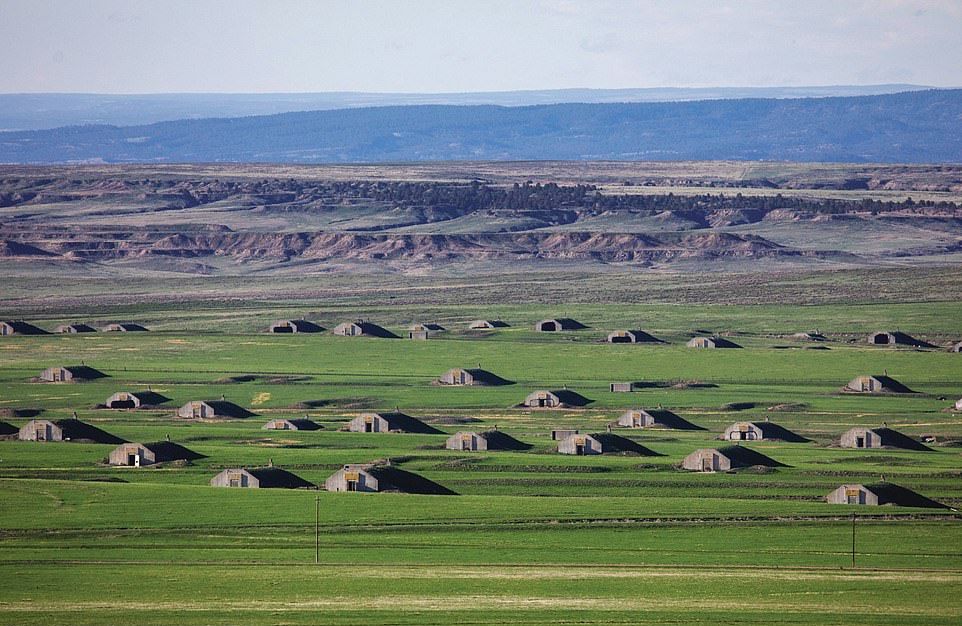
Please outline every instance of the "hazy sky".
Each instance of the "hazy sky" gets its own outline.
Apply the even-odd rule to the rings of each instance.
[[[962,86],[962,0],[595,0],[0,0],[0,92],[62,91],[99,93],[330,91],[437,92],[564,88],[824,85],[893,83]]]

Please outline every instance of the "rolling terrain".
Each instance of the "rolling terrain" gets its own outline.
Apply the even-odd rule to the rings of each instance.
[[[604,271],[653,270],[864,268],[952,265],[962,249],[962,169],[951,166],[824,168],[746,166],[740,171],[726,163],[674,167],[618,164],[579,165],[558,163],[417,168],[395,167],[391,178],[368,179],[372,168],[186,166],[38,168],[5,168],[0,183],[0,257],[18,273],[58,264],[70,271],[100,272],[105,266],[123,272],[154,271],[204,275],[383,271],[408,273],[457,271],[466,262],[496,273],[523,264],[532,268]]]
[[[179,120],[127,126],[105,125],[68,126],[52,129],[0,133],[0,163],[210,163],[350,163],[416,161],[618,160],[631,161],[711,160],[715,159],[875,163],[959,163],[962,159],[962,90],[924,90],[891,94],[826,98],[705,100],[686,102],[608,103],[569,103],[513,107],[486,105],[428,105],[372,107],[281,113],[273,115]]]
[[[339,109],[361,107],[434,104],[439,105],[484,105],[523,106],[577,102],[586,103],[663,102],[717,99],[827,97],[873,95],[931,89],[920,85],[893,84],[879,85],[749,88],[650,88],[628,89],[568,89],[465,93],[373,93],[353,92],[236,94],[222,93],[120,94],[43,93],[0,94],[0,130],[32,130],[89,124],[134,125],[190,118],[239,117],[299,111]]]
[[[962,609],[962,485],[960,481],[962,356],[947,349],[962,338],[960,291],[962,171],[958,166],[725,163],[451,163],[371,166],[102,165],[0,168],[0,320],[24,320],[50,332],[62,324],[135,323],[149,331],[0,336],[0,624],[428,624],[861,624],[902,626],[952,622]],[[321,489],[220,489],[209,480],[227,468],[271,466],[316,486],[347,464],[386,461],[458,495],[330,493]],[[109,466],[113,443],[19,441],[14,434],[31,420],[73,417],[126,441],[177,443],[192,452],[191,458],[141,467]],[[741,421],[774,422],[802,439],[741,442],[778,465],[706,473],[681,470],[682,460],[696,449],[722,446],[725,427]],[[834,505],[824,499],[841,485],[884,481],[916,491],[948,508]],[[433,432],[413,434],[346,432],[347,424],[363,412],[397,410],[422,420]],[[551,429],[607,434],[627,440],[620,452],[589,456],[559,455]],[[448,436],[490,428],[517,438],[525,449],[474,452],[445,448]],[[884,427],[903,433],[915,448],[847,449],[838,445],[845,430]],[[626,409],[669,410],[698,429],[620,428],[612,424]],[[863,373],[891,377],[912,393],[853,394],[842,387]],[[505,384],[461,387],[438,384],[438,376],[453,367],[484,369]],[[104,374],[86,383],[39,383],[40,371],[56,365],[81,365]],[[243,417],[179,418],[177,408],[197,400],[234,403]],[[581,398],[577,406],[550,411],[518,406],[537,389]],[[399,338],[339,337],[330,330],[353,319],[375,322]],[[311,320],[318,333],[267,334],[267,326],[280,319]],[[108,396],[148,390],[148,407],[107,409]],[[659,342],[608,344],[608,332],[642,328]],[[870,346],[867,336],[879,330],[909,334],[914,345]],[[264,430],[273,418],[311,419],[319,428],[300,431]],[[557,317],[577,320],[579,330],[535,332],[536,321]],[[685,347],[694,336],[715,336],[741,347],[715,350]],[[405,339],[414,321],[444,327],[426,342]],[[475,318],[501,321],[493,330],[468,330]],[[613,392],[611,383],[633,383],[631,392]]]
[[[560,333],[535,333],[533,321],[559,313],[559,307],[467,305],[360,308],[318,300],[309,305],[269,302],[127,310],[111,307],[96,315],[63,312],[56,304],[30,320],[47,329],[58,323],[129,318],[151,327],[150,332],[0,337],[0,419],[19,427],[32,418],[78,417],[128,441],[176,441],[202,456],[189,462],[137,468],[106,465],[112,445],[80,441],[55,443],[0,440],[0,612],[0,624],[78,623],[307,624],[583,623],[715,623],[736,613],[743,624],[821,624],[845,617],[845,624],[943,624],[959,613],[961,519],[957,510],[829,505],[822,498],[842,482],[894,481],[957,508],[962,504],[958,465],[962,428],[957,412],[944,410],[958,392],[961,357],[941,349],[958,335],[959,303],[806,307],[767,306],[583,305],[564,309],[588,328]],[[312,490],[211,488],[209,478],[226,467],[275,465],[318,485],[344,463],[384,459],[456,491],[456,496],[330,493]],[[550,428],[602,432],[624,409],[637,406],[669,408],[705,430],[614,429],[659,454],[568,457],[555,453]],[[779,468],[709,473],[682,472],[679,460],[696,448],[722,445],[718,434],[731,422],[768,418],[805,436],[808,442],[758,441],[743,444],[783,462]],[[448,331],[428,341],[263,333],[270,320],[296,312],[326,327],[357,317],[376,320],[400,335],[412,319],[439,321]],[[836,437],[847,428],[883,423],[914,438],[932,437],[931,451],[841,449]],[[351,433],[340,430],[358,412],[398,407],[441,430],[443,434]],[[495,427],[533,446],[527,451],[475,453],[443,449],[449,433]],[[186,420],[173,417],[176,407],[192,399],[224,396],[255,414],[241,419]],[[496,387],[443,388],[431,382],[446,368],[479,362],[513,383]],[[529,390],[566,385],[592,400],[586,408],[549,411],[515,407]],[[913,388],[914,394],[869,396],[839,392],[854,373],[881,369]],[[97,367],[107,376],[84,384],[46,384],[30,381],[42,367],[69,360]],[[106,410],[102,401],[114,391],[148,388],[165,398],[159,406],[134,410]],[[898,326],[935,346],[923,349],[866,345],[868,331]],[[665,344],[613,345],[601,341],[611,328],[644,326]],[[720,333],[744,347],[733,350],[686,349],[689,336],[708,331]],[[306,416],[323,426],[315,431],[264,431],[268,418]],[[467,331],[466,321],[495,312],[511,326],[494,331]],[[642,382],[634,393],[611,393],[607,383],[621,379]],[[815,343],[792,335],[817,328],[825,340]],[[856,563],[852,563],[852,512],[857,514]]]

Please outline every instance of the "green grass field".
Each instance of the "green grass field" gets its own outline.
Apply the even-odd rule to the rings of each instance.
[[[493,316],[479,308],[449,304],[364,307],[313,302],[302,305],[258,303],[103,310],[104,319],[133,318],[152,327],[149,333],[0,338],[0,411],[38,409],[40,418],[78,417],[129,441],[173,440],[205,456],[188,464],[133,468],[104,465],[112,444],[0,442],[0,624],[641,624],[957,624],[962,604],[962,518],[953,510],[828,505],[823,496],[842,483],[893,481],[953,507],[962,507],[962,415],[945,410],[962,395],[962,356],[939,349],[882,348],[865,345],[863,334],[895,328],[940,345],[961,338],[962,304],[950,302],[845,306],[498,305]],[[342,464],[386,459],[458,492],[451,497],[392,494],[338,494],[321,491],[214,489],[207,482],[224,467],[276,465],[319,485]],[[706,474],[678,470],[681,459],[695,449],[721,445],[718,436],[729,423],[767,417],[811,439],[810,443],[756,442],[749,445],[786,465],[775,470]],[[569,457],[557,454],[549,434],[556,426],[601,433],[626,408],[667,407],[706,430],[617,430],[660,455]],[[339,431],[358,412],[398,408],[448,433],[497,427],[532,445],[530,451],[474,453],[444,450],[445,435],[365,434]],[[412,321],[439,321],[451,331],[427,342],[309,335],[274,336],[259,332],[274,318],[308,314],[327,328],[355,316],[380,322],[399,334]],[[885,424],[914,437],[933,436],[932,452],[840,449],[834,442],[847,428]],[[172,418],[177,406],[192,400],[223,397],[255,412],[254,418],[198,422]],[[541,411],[516,407],[529,391],[566,386],[592,400],[582,409]],[[498,387],[444,388],[431,382],[446,369],[479,365],[514,383]],[[855,375],[887,373],[918,393],[873,397],[838,392]],[[30,382],[47,366],[83,362],[108,376],[80,385]],[[158,408],[118,412],[96,407],[113,393],[149,388],[170,399]],[[695,350],[683,346],[692,332],[728,332],[743,349]],[[600,340],[617,328],[643,328],[668,342],[654,345],[610,345]],[[262,431],[268,418],[307,414],[325,428],[309,432]],[[557,315],[576,317],[590,329],[549,335],[532,332],[534,320]],[[466,333],[464,321],[489,316],[507,319],[513,327],[493,332]],[[42,327],[80,319],[72,309],[36,317]],[[785,337],[817,328],[832,340],[817,345]],[[634,393],[610,393],[609,382],[643,382]],[[852,567],[852,513],[856,513],[856,567]],[[0,417],[19,427],[28,417]]]

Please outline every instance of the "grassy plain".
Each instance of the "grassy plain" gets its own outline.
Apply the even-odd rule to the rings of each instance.
[[[170,438],[205,456],[185,466],[116,469],[102,464],[112,446],[104,444],[0,442],[0,624],[310,624],[638,624],[913,624],[950,623],[962,613],[962,528],[957,512],[895,507],[861,508],[827,505],[823,496],[842,482],[874,482],[882,476],[954,507],[962,506],[962,416],[943,410],[961,394],[962,358],[939,349],[878,348],[863,344],[864,333],[897,328],[940,345],[958,337],[962,306],[957,302],[804,305],[502,304],[485,308],[442,301],[435,292],[426,305],[393,304],[381,293],[363,307],[344,295],[331,300],[207,302],[99,308],[95,319],[135,319],[154,329],[148,333],[3,338],[0,344],[0,409],[38,409],[43,417],[78,416],[132,442]],[[212,489],[206,482],[223,467],[275,464],[318,484],[343,463],[386,458],[459,492],[458,497]],[[706,429],[699,431],[621,431],[661,456],[566,457],[554,453],[548,430],[556,426],[599,432],[625,408],[661,405]],[[689,451],[716,444],[727,423],[767,417],[812,439],[809,443],[758,442],[751,446],[787,465],[772,472],[689,474],[674,467]],[[473,454],[443,449],[444,435],[355,434],[338,431],[358,411],[398,407],[450,433],[496,426],[533,445],[530,451]],[[443,337],[424,342],[310,335],[272,336],[259,332],[272,319],[303,314],[328,327],[354,317],[372,318],[400,334],[410,321],[437,321],[451,329]],[[884,423],[913,436],[935,435],[932,452],[841,450],[833,442],[848,427]],[[175,421],[172,410],[185,401],[224,396],[256,412],[257,417],[213,422]],[[514,407],[530,390],[566,385],[593,401],[577,411],[529,411]],[[919,392],[908,396],[863,397],[837,393],[856,374],[885,372]],[[441,388],[431,381],[449,367],[480,365],[515,383],[491,388]],[[46,366],[82,362],[109,375],[90,384],[54,385],[28,381]],[[158,409],[116,412],[95,407],[113,392],[148,387],[171,399]],[[655,345],[610,345],[601,341],[610,329],[643,327],[668,343]],[[577,317],[589,330],[545,336],[529,330],[536,319],[559,315]],[[325,426],[314,432],[268,432],[260,428],[269,417],[306,415]],[[743,349],[700,351],[683,347],[691,333],[727,332]],[[49,304],[33,320],[44,327],[81,319],[75,303]],[[495,332],[468,333],[463,322],[478,317],[503,317],[513,327]],[[631,380],[647,384],[632,394],[610,394],[608,382]],[[816,344],[786,337],[817,328],[832,340]],[[857,567],[851,568],[852,513],[857,513]],[[256,376],[248,382],[229,382],[242,373]],[[1,418],[18,426],[27,418]]]

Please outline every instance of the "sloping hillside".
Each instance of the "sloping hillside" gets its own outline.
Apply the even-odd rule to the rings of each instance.
[[[895,94],[853,97],[790,99],[754,99],[632,104],[561,104],[525,107],[424,105],[318,111],[237,118],[185,120],[134,126],[78,126],[36,131],[0,133],[0,163],[40,163],[90,161],[121,162],[247,162],[305,163],[473,160],[575,159],[656,160],[715,159],[866,162],[962,162],[962,90],[928,90]]]
[[[735,265],[763,271],[773,265],[865,266],[953,263],[962,250],[962,213],[953,191],[928,192],[936,199],[912,199],[906,195],[889,201],[849,195],[839,198],[774,193],[770,180],[751,195],[715,189],[711,194],[638,193],[637,187],[522,182],[506,184],[471,182],[247,177],[227,178],[193,174],[181,167],[153,169],[148,177],[120,166],[102,169],[13,168],[0,178],[0,258],[30,266],[101,264],[170,272],[204,274],[289,271],[293,267],[321,269],[432,268],[469,262],[516,269],[515,265],[673,267],[729,268]],[[948,166],[925,180],[923,168],[907,168],[903,176],[873,178],[863,184],[955,189],[961,172]],[[851,187],[851,176],[839,178],[835,186]]]
[[[928,89],[924,86],[904,84],[789,87],[701,88],[566,89],[462,93],[375,93],[353,92],[287,93],[205,93],[117,94],[51,93],[0,94],[0,130],[34,130],[89,124],[134,125],[181,119],[266,115],[289,112],[381,106],[418,105],[481,105],[522,106],[571,102],[590,103],[661,102],[745,98],[789,98],[875,95]]]

